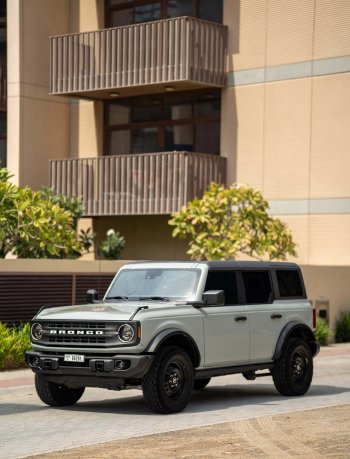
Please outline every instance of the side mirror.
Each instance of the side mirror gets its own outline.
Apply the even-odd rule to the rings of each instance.
[[[95,303],[98,299],[98,294],[96,290],[94,289],[89,289],[86,294],[86,297],[87,303],[91,304]]]
[[[205,292],[204,292],[202,296],[203,304],[206,305],[224,305],[225,303],[225,294],[223,290],[210,290]]]

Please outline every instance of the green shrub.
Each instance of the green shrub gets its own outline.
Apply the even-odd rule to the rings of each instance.
[[[323,346],[327,346],[330,332],[330,329],[328,324],[326,320],[322,318],[318,317],[316,323],[316,325],[315,336],[318,343]]]
[[[4,323],[0,323],[0,370],[4,370],[13,369],[25,366],[25,360],[24,355],[25,351],[31,348],[30,339],[30,325],[28,323],[20,327],[12,328],[7,327]]]
[[[340,343],[343,342],[350,342],[350,311],[344,311],[342,312],[341,312],[340,316],[336,322],[335,333],[335,338],[336,342]]]
[[[101,243],[100,250],[102,255],[107,259],[111,260],[115,260],[119,259],[122,251],[125,245],[125,240],[123,236],[118,233],[120,232],[116,232],[112,229],[109,229],[106,234],[106,239]]]

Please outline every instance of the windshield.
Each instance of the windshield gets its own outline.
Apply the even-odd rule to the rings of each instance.
[[[196,290],[200,274],[200,270],[190,269],[163,269],[154,268],[150,269],[133,269],[131,270],[125,269],[121,271],[112,284],[108,293],[106,299],[152,299],[156,300],[179,299],[183,299],[191,296]]]

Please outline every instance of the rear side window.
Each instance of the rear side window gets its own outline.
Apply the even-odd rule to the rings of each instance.
[[[265,271],[247,271],[242,273],[242,275],[245,289],[246,301],[247,304],[263,304],[267,303],[272,300],[272,289],[269,272]]]
[[[236,276],[235,272],[231,271],[209,271],[205,287],[205,291],[212,290],[223,290],[225,293],[225,305],[231,305],[238,304],[238,294],[237,289]]]
[[[297,270],[277,270],[276,272],[279,290],[280,296],[281,298],[296,297],[303,297],[303,290],[301,281],[299,273]]]

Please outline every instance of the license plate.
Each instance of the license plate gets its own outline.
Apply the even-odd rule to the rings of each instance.
[[[67,362],[77,362],[81,363],[84,362],[84,355],[69,354],[65,354],[64,357],[64,361]]]

